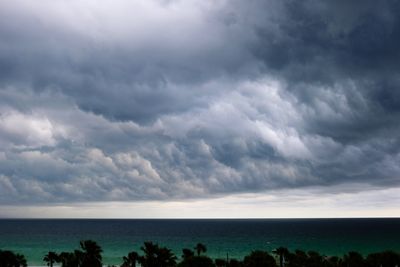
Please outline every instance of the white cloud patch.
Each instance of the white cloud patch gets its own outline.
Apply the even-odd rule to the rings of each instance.
[[[15,147],[24,148],[47,146],[54,146],[56,143],[56,139],[65,135],[65,130],[60,125],[56,125],[49,120],[46,116],[25,114],[17,112],[5,112],[0,115],[0,136],[3,138],[0,141],[4,146],[11,145]]]

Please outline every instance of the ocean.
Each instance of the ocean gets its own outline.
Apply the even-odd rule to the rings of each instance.
[[[199,241],[207,246],[207,255],[213,258],[226,258],[227,253],[232,258],[241,259],[253,250],[258,249],[270,251],[280,246],[284,246],[290,249],[315,250],[326,255],[341,255],[352,250],[365,254],[388,249],[400,251],[400,219],[395,218],[391,219],[385,219],[184,219],[126,219],[122,220],[96,219],[0,219],[0,249],[13,251],[24,254],[28,261],[28,266],[44,266],[43,257],[48,251],[72,251],[79,248],[79,240],[94,239],[103,249],[103,261],[104,265],[113,264],[120,264],[124,255],[133,250],[139,252],[144,241],[152,241],[172,249],[180,259],[182,248],[193,248]]]

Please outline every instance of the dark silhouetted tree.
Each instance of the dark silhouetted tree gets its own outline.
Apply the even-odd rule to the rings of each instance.
[[[74,252],[63,252],[59,254],[59,259],[58,259],[61,264],[62,267],[78,267],[82,265],[83,256],[83,252],[79,250],[75,250]]]
[[[211,258],[204,256],[194,256],[192,257],[186,258],[181,262],[178,265],[178,267],[215,267],[215,265]]]
[[[310,251],[306,254],[308,255],[307,264],[308,267],[322,267],[323,265],[324,258],[317,252],[315,251]]]
[[[122,263],[121,267],[136,267],[136,264],[139,258],[139,256],[137,252],[132,251],[132,252],[129,253],[128,256],[124,256],[123,259],[123,265]]]
[[[336,256],[332,256],[330,257],[326,257],[325,260],[325,266],[330,267],[337,267],[341,266],[342,262],[342,259]]]
[[[274,258],[266,252],[257,250],[258,251],[255,251],[251,252],[251,254],[245,257],[243,262],[245,267],[275,267],[277,266]]]
[[[364,267],[364,260],[361,254],[357,252],[353,251],[352,251],[343,256],[343,266],[356,267]]]
[[[102,257],[101,253],[103,252],[101,248],[95,241],[90,240],[86,240],[80,242],[81,249],[83,250],[82,261],[82,267],[102,267]]]
[[[176,257],[172,252],[171,250],[165,247],[159,247],[158,245],[151,242],[145,242],[141,249],[144,253],[144,255],[140,257],[139,258],[139,263],[140,263],[142,267],[171,267],[176,266]]]
[[[223,267],[227,265],[227,263],[225,259],[215,259],[215,263],[216,267]]]
[[[205,245],[201,243],[197,243],[197,244],[194,249],[196,250],[197,254],[198,257],[199,255],[200,257],[201,253],[205,253],[207,250],[207,249]]]
[[[24,256],[20,254],[15,254],[14,252],[10,251],[4,251],[0,250],[0,267],[25,267],[28,265]]]
[[[67,252],[63,252],[59,254],[59,263],[61,263],[61,266],[64,267],[69,267],[73,265],[70,265],[70,261],[71,262],[73,257],[73,253]]]
[[[243,262],[239,261],[235,259],[232,259],[228,262],[230,263],[226,266],[231,267],[241,267],[243,266]]]
[[[141,247],[141,249],[144,253],[144,256],[139,257],[139,261],[142,266],[145,267],[156,267],[157,265],[156,266],[157,257],[158,245],[155,244],[151,242],[144,242],[144,246]]]
[[[182,248],[182,253],[183,253],[182,257],[183,259],[187,259],[194,256],[194,252],[192,250],[185,248],[183,250]]]
[[[286,258],[286,261],[289,254],[289,250],[287,248],[283,247],[280,247],[276,249],[272,252],[279,257],[279,266],[282,267],[283,267],[284,261]]]
[[[158,263],[160,267],[171,267],[176,266],[176,259],[177,259],[173,252],[169,249],[165,247],[160,247],[157,255]]]
[[[391,251],[383,251],[385,252],[377,253],[373,253],[368,255],[365,261],[367,266],[370,267],[383,267],[400,266],[400,255],[395,252]]]
[[[296,250],[295,253],[289,253],[288,257],[287,255],[287,260],[286,267],[303,267],[307,265],[308,256],[307,255],[304,251],[300,250]]]
[[[59,255],[57,253],[50,251],[44,256],[43,261],[46,262],[47,266],[52,267],[54,263],[59,262]]]

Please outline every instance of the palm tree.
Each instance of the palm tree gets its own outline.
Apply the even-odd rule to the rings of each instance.
[[[243,263],[241,261],[234,259],[232,259],[228,262],[230,263],[226,266],[231,267],[243,267]]]
[[[99,245],[94,241],[90,240],[86,240],[80,242],[81,249],[83,250],[82,267],[102,267],[102,258],[101,254],[103,251]]]
[[[26,267],[27,265],[26,259],[25,259],[24,255],[20,254],[15,254],[14,252],[10,251],[4,251],[0,250],[0,266],[11,267]]]
[[[15,254],[15,262],[16,262],[15,266],[18,267],[27,267],[27,262],[24,255],[20,254]]]
[[[182,248],[182,253],[183,253],[182,257],[183,259],[187,259],[194,256],[194,252],[192,250],[185,248],[183,250]]]
[[[280,265],[278,266],[283,267],[285,257],[286,259],[289,253],[289,250],[287,248],[283,247],[280,247],[272,251],[275,255],[279,256],[279,261]]]
[[[123,258],[124,263],[120,266],[122,267],[136,267],[136,262],[138,261],[139,257],[138,253],[137,253],[133,251],[129,253],[127,257],[125,255]]]
[[[198,243],[195,247],[194,249],[196,250],[198,256],[200,256],[201,253],[205,253],[207,250],[206,246],[204,244],[200,243]]]
[[[215,263],[216,267],[225,267],[227,265],[227,261],[224,259],[215,259]]]
[[[264,251],[252,251],[251,254],[245,257],[243,263],[245,267],[276,267],[276,263],[274,258],[266,252]]]
[[[54,252],[50,251],[44,256],[43,261],[45,261],[47,264],[47,266],[52,267],[55,262],[58,262],[59,256]]]
[[[212,259],[206,256],[192,256],[194,257],[189,257],[182,260],[178,265],[178,267],[215,267],[215,265]]]
[[[397,253],[393,251],[382,251],[384,252],[376,253],[372,253],[368,255],[365,261],[366,265],[369,266],[373,267],[377,267],[384,266],[382,267],[391,266],[400,266],[400,254]]]
[[[295,253],[289,253],[287,256],[288,261],[286,265],[288,267],[300,267],[307,266],[308,258],[308,256],[304,251],[300,250],[295,250]]]
[[[308,254],[307,265],[309,267],[320,267],[322,266],[324,261],[324,257],[319,254],[318,252],[314,251],[308,251],[307,256]]]
[[[63,267],[77,267],[82,266],[83,256],[84,258],[84,254],[83,252],[79,250],[75,250],[74,252],[61,252],[59,256],[58,261],[61,265]]]
[[[329,256],[324,258],[326,259],[324,260],[327,266],[336,267],[340,266],[341,262],[341,258],[340,258],[337,256]]]
[[[165,247],[161,247],[163,248],[159,248],[157,255],[158,265],[160,267],[171,267],[176,266],[176,257],[171,250]]]
[[[139,263],[144,267],[157,267],[156,262],[156,255],[159,248],[158,245],[151,242],[144,242],[144,247],[143,245],[140,249],[144,252],[144,256],[139,257]]]
[[[344,266],[357,267],[362,267],[365,265],[363,256],[359,253],[354,251],[351,251],[347,253],[349,254],[344,255],[343,260],[343,262]]]
[[[171,267],[176,266],[176,257],[172,252],[171,250],[165,247],[159,247],[158,245],[151,242],[145,242],[141,249],[144,253],[144,256],[139,257],[139,263],[140,263],[142,267]]]
[[[67,252],[61,252],[59,256],[59,262],[60,262],[62,267],[67,267],[72,266],[68,263],[72,261],[73,253]]]

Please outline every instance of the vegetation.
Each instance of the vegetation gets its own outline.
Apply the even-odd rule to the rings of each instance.
[[[47,266],[52,267],[54,263],[59,262],[59,255],[57,253],[50,251],[44,256],[43,261],[46,262]]]
[[[176,257],[172,252],[171,250],[165,247],[159,247],[158,245],[151,242],[145,242],[141,249],[144,253],[144,255],[139,257],[139,263],[140,263],[142,267],[171,267],[176,266]]]
[[[243,263],[244,267],[277,267],[275,259],[268,253],[269,252],[257,250],[252,252],[251,253],[251,254],[245,257]]]
[[[123,262],[121,266],[122,267],[136,267],[136,263],[138,262],[139,256],[136,252],[133,251],[129,253],[128,256],[124,256],[123,258]]]
[[[15,254],[14,252],[5,250],[7,251],[0,250],[0,267],[25,267],[27,266],[27,262],[24,256],[20,254]]]
[[[194,251],[191,250],[185,247],[182,251],[183,254],[182,257],[183,260],[178,264],[178,267],[213,267],[215,266],[212,259],[200,254],[206,252],[206,247],[204,244],[198,243],[194,249],[196,250],[197,254],[198,255],[195,255]]]
[[[394,251],[385,251],[377,253],[372,253],[364,257],[359,253],[354,251],[347,252],[343,257],[322,255],[315,251],[310,251],[306,252],[301,250],[289,251],[289,249],[282,247],[273,250],[271,254],[266,251],[260,250],[253,251],[242,260],[232,259],[212,259],[205,255],[207,249],[204,244],[198,243],[193,250],[185,247],[182,251],[181,261],[179,261],[172,251],[168,248],[160,246],[152,242],[145,242],[141,248],[141,254],[134,251],[130,252],[122,258],[121,267],[134,267],[138,266],[147,267],[279,267],[390,267],[400,267],[400,254]],[[80,249],[69,252],[62,252],[58,254],[56,252],[50,251],[43,257],[43,261],[50,267],[56,265],[64,267],[99,267],[103,266],[102,259],[102,248],[94,241],[90,240],[80,241]],[[27,262],[24,256],[7,250],[0,250],[0,267],[27,267]]]
[[[197,256],[200,256],[201,253],[205,253],[207,250],[205,245],[201,243],[198,243],[195,248],[196,252],[197,252]]]
[[[85,241],[81,241],[80,244],[81,248],[84,252],[80,254],[81,258],[80,262],[82,267],[102,267],[102,258],[101,253],[103,252],[100,246],[95,242],[91,240],[87,240]]]
[[[286,259],[289,254],[289,250],[287,248],[283,247],[280,247],[276,249],[272,252],[275,254],[279,257],[279,266],[282,267],[283,267],[283,264],[285,259],[286,256]]]

